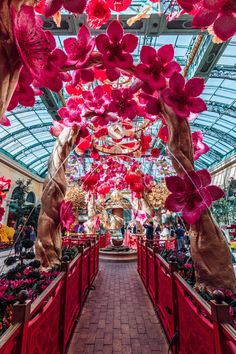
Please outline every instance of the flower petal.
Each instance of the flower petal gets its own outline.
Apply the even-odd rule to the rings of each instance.
[[[119,42],[122,38],[124,33],[123,28],[118,20],[113,20],[108,26],[107,30],[107,34],[109,38],[112,42]]]
[[[204,187],[209,185],[211,182],[211,176],[209,172],[205,169],[200,170],[196,171],[196,172],[199,177],[201,181],[201,185]]]
[[[50,17],[60,10],[60,9],[62,6],[62,0],[46,0],[45,3],[45,7],[44,14],[46,18]]]
[[[180,192],[184,191],[185,185],[183,179],[178,176],[168,176],[170,177],[166,177],[165,180],[166,185],[169,191],[173,193],[182,193]]]
[[[94,80],[94,71],[92,69],[88,68],[86,69],[81,69],[81,79],[84,83],[93,82]]]
[[[165,77],[170,78],[174,72],[180,72],[181,70],[181,66],[175,61],[173,61],[167,64],[163,67],[162,72]]]
[[[97,49],[99,49],[97,50],[101,52],[99,53],[105,54],[107,51],[107,46],[108,48],[110,41],[109,43],[109,39],[107,35],[105,34],[99,34],[96,38],[95,40]]]
[[[169,81],[169,85],[170,89],[174,91],[175,92],[179,92],[183,91],[185,83],[185,79],[184,78],[180,73],[174,72]]]
[[[216,36],[220,38],[222,41],[226,41],[232,37],[236,32],[236,18],[233,13],[231,14],[224,14],[218,18],[217,19],[214,23],[213,29]]]
[[[189,209],[185,208],[182,211],[182,216],[185,221],[189,224],[193,224],[199,219],[201,215],[203,210],[199,209],[187,210]]]
[[[204,88],[204,84],[205,82],[203,78],[192,78],[186,82],[185,88],[185,92],[187,96],[191,97],[195,97],[199,96],[202,92]]]
[[[87,0],[63,0],[63,5],[66,10],[70,12],[78,14],[82,14],[84,11],[86,6]]]
[[[182,194],[180,194],[174,193],[176,194],[170,194],[166,199],[165,204],[165,208],[169,210],[170,211],[176,212],[181,211],[185,204],[185,201]]]
[[[193,28],[204,28],[209,26],[212,24],[213,24],[217,17],[218,13],[218,11],[214,10],[210,10],[201,8],[195,15],[193,18],[192,25]]]
[[[199,113],[204,111],[208,109],[207,108],[206,104],[203,99],[202,99],[198,97],[199,98],[191,98],[188,102],[188,106],[191,112],[194,113]]]
[[[201,188],[201,180],[200,178],[195,171],[188,171],[184,176],[185,187],[186,191],[190,191],[195,190]]]
[[[106,72],[107,78],[112,82],[117,80],[120,76],[120,72],[119,70],[115,68],[110,68],[112,69],[107,69]]]
[[[121,44],[123,50],[127,52],[132,53],[135,49],[137,47],[138,41],[138,37],[130,33],[128,33],[123,36]]]
[[[218,10],[229,0],[203,0],[203,6],[208,9],[213,10],[211,9]]]
[[[149,64],[155,59],[156,55],[156,51],[153,47],[144,45],[145,46],[142,46],[140,54],[140,58],[143,64]]]
[[[209,186],[206,187],[206,188],[211,195],[213,201],[217,200],[223,197],[225,193],[224,192],[222,189],[217,186],[213,185]]]
[[[174,57],[174,49],[172,44],[167,44],[158,49],[157,54],[158,58],[164,63],[167,63],[172,61]]]

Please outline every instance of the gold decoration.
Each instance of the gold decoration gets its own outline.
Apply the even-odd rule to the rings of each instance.
[[[165,183],[160,183],[155,185],[154,185],[151,191],[152,192],[150,192],[146,194],[146,198],[151,207],[156,209],[163,208],[164,208],[165,202],[166,199],[169,193],[168,189],[166,187]]]

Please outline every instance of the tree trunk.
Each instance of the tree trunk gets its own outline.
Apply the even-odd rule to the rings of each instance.
[[[196,283],[194,288],[210,292],[220,288],[225,289],[236,290],[236,279],[232,263],[230,251],[222,232],[215,222],[211,214],[210,210],[206,210],[202,214],[200,218],[195,224],[191,225],[190,235],[191,249],[191,253],[195,269]],[[163,104],[162,108],[168,128],[169,137],[168,146],[173,166],[177,174],[181,177],[187,172],[194,169],[192,141],[188,120],[176,117],[172,110],[167,107]]]
[[[43,267],[50,267],[61,263],[61,247],[60,212],[60,206],[65,197],[67,183],[65,176],[65,171],[66,159],[71,151],[78,133],[78,129],[68,128],[64,128],[63,132],[61,133],[56,142],[48,164],[48,176],[45,181],[41,201],[41,208],[38,223],[38,234],[36,244],[36,253],[37,259],[39,259]]]

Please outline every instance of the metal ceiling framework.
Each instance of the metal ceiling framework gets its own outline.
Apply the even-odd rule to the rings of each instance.
[[[193,131],[200,130],[204,132],[204,140],[211,148],[210,152],[199,158],[196,164],[196,168],[205,168],[219,162],[227,155],[235,151],[236,145],[236,88],[235,84],[236,76],[236,39],[234,38],[228,43],[217,44],[213,43],[209,35],[191,27],[191,19],[190,15],[184,15],[170,22],[166,22],[166,14],[157,15],[154,2],[152,13],[149,19],[138,21],[131,28],[127,24],[127,20],[133,15],[137,14],[138,9],[144,5],[142,1],[133,0],[130,12],[119,15],[125,31],[133,33],[139,36],[139,43],[134,55],[134,60],[138,61],[140,50],[144,44],[153,46],[157,49],[164,44],[172,43],[175,48],[175,57],[184,69],[198,38],[202,36],[199,46],[187,72],[187,78],[195,76],[204,77],[207,81],[205,90],[202,96],[206,101],[209,110],[201,114],[191,124]],[[41,97],[37,97],[36,103],[33,108],[18,107],[13,111],[7,114],[12,122],[11,127],[0,127],[0,151],[21,164],[32,172],[42,177],[46,175],[48,158],[52,150],[55,139],[51,136],[49,131],[52,124],[52,119],[58,120],[57,110],[63,105],[58,95],[45,88]],[[52,19],[44,19],[44,28],[52,31],[59,47],[63,47],[63,40],[68,37],[76,35],[82,24],[86,24],[86,15],[74,16],[63,13],[61,25],[58,29]],[[145,171],[152,172],[154,166],[149,162],[145,162],[144,167]],[[157,147],[158,146],[157,127],[151,131]],[[91,30],[93,35],[103,32],[108,26],[104,24],[100,30]],[[85,157],[84,170],[91,164],[91,158]],[[164,11],[168,5],[168,1],[163,0],[161,4]],[[113,15],[111,20],[117,17]]]

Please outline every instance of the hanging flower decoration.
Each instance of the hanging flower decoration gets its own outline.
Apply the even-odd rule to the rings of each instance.
[[[198,0],[191,1],[181,0],[177,0],[179,5],[187,12],[193,15],[192,28],[199,28],[203,29],[208,28],[210,32],[213,31],[214,35],[222,41],[226,41],[230,39],[236,32],[236,5],[234,0],[206,0],[202,1]]]
[[[203,169],[198,171],[191,171],[187,173],[181,178],[177,176],[171,176],[165,178],[166,185],[168,189],[171,193],[167,198],[165,204],[165,208],[171,211],[176,212],[181,212],[183,217],[186,222],[190,224],[194,224],[200,217],[203,211],[207,209],[211,206],[212,202],[221,198],[224,194],[223,190],[216,186],[210,185],[211,181],[211,176],[207,170]]]
[[[96,38],[96,44],[97,48],[102,55],[102,62],[106,69],[106,73],[108,78],[112,81],[119,78],[120,74],[120,69],[128,69],[132,67],[133,63],[133,58],[131,54],[136,48],[138,43],[138,39],[135,35],[131,34],[125,34],[121,25],[116,19],[109,24],[105,34],[99,34]]]
[[[210,149],[208,145],[203,142],[203,134],[201,131],[197,131],[192,133],[192,140],[194,152],[194,160],[196,160],[203,154],[207,153]]]
[[[59,11],[62,7],[63,6],[65,10],[77,14],[82,14],[85,9],[87,0],[43,0],[45,1],[41,1],[41,3],[44,2],[44,3],[41,8],[43,9],[43,14],[47,17],[48,17],[52,16]]]
[[[165,45],[156,51],[153,47],[149,46],[142,46],[140,54],[141,63],[136,66],[135,71],[136,76],[149,86],[152,90],[158,90],[164,88],[166,85],[166,78],[170,78],[174,72],[180,72],[181,68],[179,64],[175,61],[173,61],[174,55],[174,49],[172,45]]]
[[[102,25],[107,23],[110,17],[111,13],[110,9],[106,1],[104,0],[90,0],[87,5],[86,9],[87,15],[87,21],[89,26],[94,29],[99,29]]]
[[[138,112],[138,107],[137,102],[133,99],[133,95],[130,89],[126,88],[128,89],[116,89],[112,90],[111,95],[111,99],[112,99],[110,104],[109,109],[112,112],[117,112],[120,117],[123,118],[128,118],[132,120],[135,118]]]
[[[193,78],[189,80],[185,83],[184,77],[179,73],[174,73],[171,77],[169,81],[169,88],[167,88],[162,92],[162,96],[165,103],[172,108],[176,115],[182,118],[188,118],[190,115],[190,113],[199,113],[205,111],[207,107],[204,101],[199,96],[203,92],[204,86],[204,79],[200,78]]]
[[[34,81],[34,86],[39,87],[47,87],[54,91],[58,92],[62,87],[62,83],[64,76],[60,74],[60,69],[65,63],[67,58],[64,52],[59,49],[55,49],[56,45],[54,37],[50,31],[45,31],[41,28],[43,23],[40,17],[35,15],[33,6],[22,6],[19,12],[17,14],[15,9],[12,10],[13,24],[13,29],[17,48],[22,61],[22,62],[31,74]]]
[[[152,158],[153,157],[158,157],[160,154],[160,150],[157,148],[153,148],[151,151]]]

